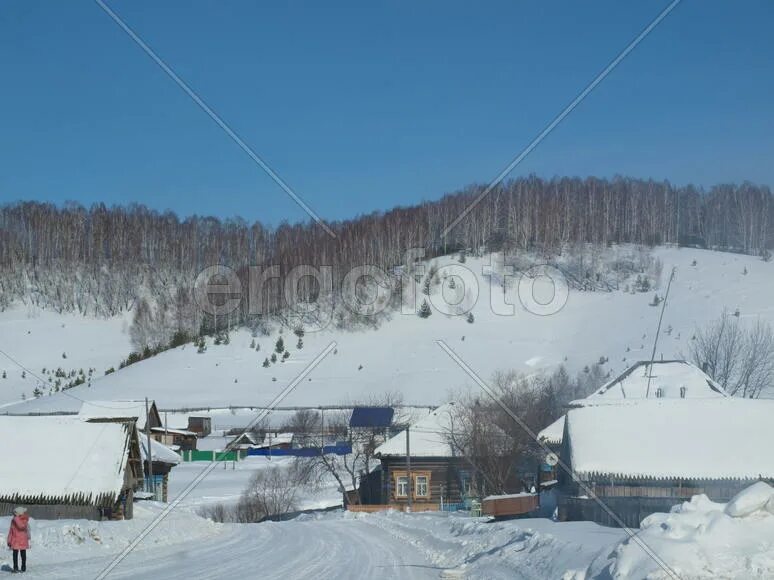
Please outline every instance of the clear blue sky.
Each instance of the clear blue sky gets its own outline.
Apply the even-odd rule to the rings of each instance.
[[[164,2],[109,0],[109,5],[324,218],[335,219],[440,197],[443,193],[492,178],[666,5],[666,1],[504,2]],[[187,214],[239,215],[273,224],[307,217],[94,2],[3,0],[0,14],[0,202],[20,200],[138,203]],[[733,2],[685,0],[513,174],[630,176],[703,184],[745,180],[774,185],[774,4],[769,0]]]

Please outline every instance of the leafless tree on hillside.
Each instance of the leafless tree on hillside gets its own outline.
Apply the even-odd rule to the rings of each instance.
[[[770,325],[760,319],[749,325],[744,325],[737,317],[725,309],[720,318],[701,329],[697,330],[694,338],[691,342],[689,354],[690,358],[696,365],[706,369],[707,373],[731,395],[749,398],[758,398],[763,390],[774,385],[774,333]]]

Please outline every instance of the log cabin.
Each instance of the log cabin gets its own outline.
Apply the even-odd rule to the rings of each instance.
[[[456,453],[449,441],[449,431],[451,427],[454,403],[449,403],[440,407],[409,427],[408,434],[410,453],[410,479],[407,462],[407,431],[402,431],[375,449],[374,456],[381,461],[381,469],[370,474],[371,486],[378,485],[379,494],[371,490],[370,494],[374,501],[402,509],[407,505],[410,492],[413,505],[416,509],[431,506],[462,504],[468,496],[472,476],[469,464]]]
[[[619,401],[666,399],[715,399],[728,397],[727,393],[701,369],[683,360],[667,360],[663,361],[642,361],[638,362],[585,398],[570,402],[567,408],[572,409],[599,403],[604,404]],[[562,416],[538,433],[538,440],[543,443],[557,456],[561,450],[566,414]],[[540,482],[554,481],[558,478],[555,465],[550,465],[544,462],[540,475]]]
[[[146,401],[90,401],[83,404],[78,416],[90,422],[132,422],[136,427],[144,470],[145,483],[143,487],[153,495],[153,499],[164,502],[168,501],[168,482],[171,469],[181,462],[181,457],[175,451],[159,442],[154,430],[160,428],[161,421],[159,412],[154,401],[149,401],[146,408]],[[150,466],[148,462],[147,443],[147,427],[151,428],[151,452],[152,458]]]
[[[140,449],[134,422],[91,422],[76,416],[2,416],[0,420],[0,440],[11,442],[3,447],[3,459],[0,463],[0,516],[10,515],[17,505],[26,506],[31,517],[41,519],[79,518],[96,520],[111,519],[131,519],[133,515],[133,493],[142,483],[143,477]]]
[[[565,472],[559,474],[559,515],[562,520],[591,520],[604,525],[638,527],[643,518],[655,512],[668,512],[672,506],[688,500],[694,495],[705,494],[713,501],[727,502],[738,492],[756,481],[774,482],[774,456],[769,448],[774,436],[774,400],[717,398],[685,400],[677,399],[635,400],[577,408],[567,412],[560,457],[582,484]]]

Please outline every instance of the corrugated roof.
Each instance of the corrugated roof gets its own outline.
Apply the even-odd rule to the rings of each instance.
[[[774,455],[771,451],[771,443],[774,439],[774,400],[728,399],[627,401],[626,404],[590,406],[568,411],[565,436],[569,437],[566,450],[571,467],[578,475],[588,478],[598,475],[660,479],[668,478],[687,479],[743,479],[774,478]]]
[[[355,407],[350,418],[350,427],[357,428],[384,428],[389,427],[392,423],[394,413],[394,409],[390,407]]]

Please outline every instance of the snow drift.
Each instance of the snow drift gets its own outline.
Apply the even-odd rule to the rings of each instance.
[[[726,504],[710,501],[705,494],[694,496],[690,501],[674,507],[669,514],[661,513],[653,514],[642,521],[639,537],[681,580],[719,578],[774,578],[774,488],[763,482],[758,482],[742,491]],[[610,567],[611,577],[618,579],[653,579],[672,578],[671,573],[652,558],[633,540],[625,540],[616,550],[616,555]]]

